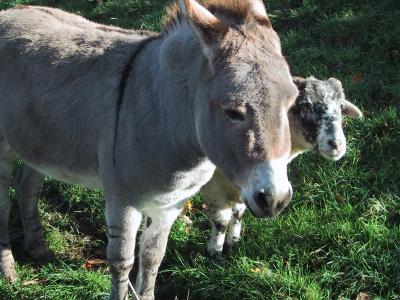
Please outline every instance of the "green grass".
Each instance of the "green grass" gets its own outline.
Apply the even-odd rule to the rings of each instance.
[[[290,175],[295,191],[294,199],[284,215],[276,219],[259,220],[246,213],[243,231],[243,238],[236,252],[221,266],[217,266],[204,256],[204,248],[210,233],[210,224],[201,207],[201,195],[196,196],[194,203],[196,209],[187,214],[194,222],[189,226],[179,218],[173,229],[166,256],[160,270],[156,291],[158,299],[229,299],[353,299],[362,291],[377,299],[400,300],[400,112],[400,2],[396,0],[348,0],[270,0],[269,11],[275,28],[281,36],[283,48],[294,75],[313,75],[319,78],[336,77],[343,82],[347,97],[363,109],[365,116],[362,120],[347,121],[345,128],[349,146],[347,155],[340,162],[329,162],[313,154],[304,155],[290,165]],[[50,246],[57,254],[59,261],[42,267],[34,264],[23,253],[23,237],[17,209],[13,209],[11,233],[20,281],[14,287],[0,281],[0,299],[104,299],[109,289],[109,273],[105,266],[89,271],[81,267],[88,258],[104,258],[105,238],[103,201],[101,192],[72,187],[47,180],[42,195],[41,210],[44,226]],[[0,0],[0,10],[22,2],[60,7],[97,21],[121,26],[157,30],[166,5],[172,1],[119,0],[101,1],[22,1]]]

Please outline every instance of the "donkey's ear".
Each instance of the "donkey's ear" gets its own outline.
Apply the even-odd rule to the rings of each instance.
[[[301,90],[305,88],[306,86],[306,79],[302,77],[296,76],[292,76],[292,79],[295,84],[299,90]]]
[[[249,4],[250,10],[253,15],[258,23],[266,26],[270,27],[272,26],[267,14],[266,8],[262,0],[247,0],[248,4]]]
[[[228,27],[223,24],[223,22],[214,15],[211,12],[194,0],[179,0],[179,5],[182,12],[187,19],[189,23],[193,29],[195,33],[200,40],[202,44],[205,55],[212,61],[214,57],[215,48],[216,44],[228,31]]]
[[[342,114],[349,117],[354,118],[359,118],[363,116],[363,115],[360,109],[349,101],[347,100],[345,100],[345,102],[342,107]]]

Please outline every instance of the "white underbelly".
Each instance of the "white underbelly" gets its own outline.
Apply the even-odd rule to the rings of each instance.
[[[188,199],[199,191],[202,186],[210,180],[215,170],[215,166],[208,159],[194,170],[186,173],[177,174],[175,182],[169,191],[161,191],[157,193],[151,193],[147,196],[150,201],[146,201],[144,205],[141,209],[145,212],[147,210],[162,209],[170,207],[175,207],[181,205]]]

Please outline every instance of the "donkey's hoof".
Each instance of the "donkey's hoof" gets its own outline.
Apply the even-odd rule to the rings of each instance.
[[[16,283],[17,279],[17,275],[15,269],[13,268],[11,269],[6,272],[4,272],[4,276],[6,281],[7,282],[11,284],[12,284]]]
[[[16,282],[17,281],[17,277],[15,269],[15,265],[14,258],[13,258],[11,250],[8,248],[4,248],[0,249],[0,272],[4,277],[6,282],[12,283],[12,284]]]
[[[232,244],[229,244],[225,243],[223,249],[222,253],[226,256],[231,256],[235,252],[238,247],[236,243]]]
[[[15,269],[14,262],[10,263],[6,263],[2,262],[0,264],[0,273],[3,274],[5,281],[9,283],[14,284],[17,280],[17,275]]]
[[[218,266],[226,265],[227,261],[224,257],[222,253],[223,252],[212,252],[214,253],[207,252],[208,255],[207,255],[212,263]]]
[[[206,255],[210,260],[213,263],[220,266],[221,265],[225,264],[226,260],[224,259],[222,251],[219,251],[211,248],[208,244],[205,250]]]
[[[56,257],[55,256],[53,252],[48,249],[44,250],[46,251],[36,252],[31,251],[27,253],[32,257],[32,258],[35,262],[44,263],[44,264],[47,263],[54,261]]]

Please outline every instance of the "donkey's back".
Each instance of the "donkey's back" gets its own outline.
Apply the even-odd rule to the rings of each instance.
[[[78,174],[91,177],[95,176],[99,149],[104,144],[108,133],[112,129],[116,99],[123,69],[139,41],[148,35],[143,32],[137,32],[93,23],[79,16],[67,13],[57,9],[42,7],[20,6],[21,7],[0,12],[0,134],[23,159],[40,169],[45,167],[45,173],[68,182],[89,185],[99,185],[87,182],[79,182]],[[51,170],[64,164],[65,174],[56,174]],[[70,153],[64,150],[69,149]]]

